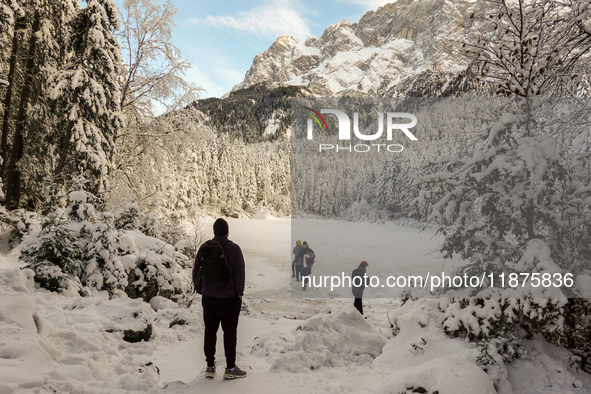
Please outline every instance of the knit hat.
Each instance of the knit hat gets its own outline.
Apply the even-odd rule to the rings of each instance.
[[[307,241],[305,241],[304,240],[303,245],[308,245]]]
[[[220,218],[219,218],[214,222],[213,227],[214,235],[219,236],[225,236],[229,234],[229,228],[228,224],[224,219]]]
[[[367,267],[369,265],[366,261],[362,261],[360,265],[363,265],[361,266]]]
[[[297,240],[296,243],[296,245],[301,245],[302,244],[301,240]]]

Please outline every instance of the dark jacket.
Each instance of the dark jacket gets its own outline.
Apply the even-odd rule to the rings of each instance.
[[[366,269],[361,264],[359,267],[352,271],[352,289],[353,295],[357,298],[362,298],[363,292],[365,288],[365,280],[364,276],[366,275]],[[359,286],[355,286],[355,282],[359,283],[359,279],[355,281],[354,278],[356,277],[360,277],[361,279],[361,285]]]
[[[237,295],[243,297],[245,285],[245,265],[243,255],[239,246],[231,241],[228,240],[223,246],[227,261],[230,273],[230,280],[228,284],[220,288],[214,289],[208,288],[204,283],[200,294],[218,298],[229,298]],[[208,241],[201,245],[196,258],[193,270],[194,273],[199,272],[201,257],[204,250],[213,240],[222,243],[228,239],[223,236],[217,236],[212,240]]]
[[[311,253],[315,259],[315,255],[313,251],[310,247],[306,248],[304,248],[302,247],[298,253],[295,258],[295,264],[301,266],[303,269],[303,259],[305,254]]]

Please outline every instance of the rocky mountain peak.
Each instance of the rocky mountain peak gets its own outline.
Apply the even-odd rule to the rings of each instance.
[[[277,38],[273,44],[269,47],[268,51],[274,53],[279,54],[283,52],[290,51],[294,46],[298,44],[298,40],[289,35],[282,35]]]
[[[471,13],[482,14],[489,5],[484,2],[461,0],[400,0],[366,13],[357,23],[352,24],[346,21],[327,27],[319,38],[309,38],[302,43],[290,36],[281,36],[264,52],[256,56],[243,81],[234,87],[233,91],[264,83],[305,86],[314,94],[323,96],[344,95],[362,95],[373,96],[450,94],[450,85],[456,83],[459,75],[466,70],[468,63],[460,47],[476,19],[470,18]]]

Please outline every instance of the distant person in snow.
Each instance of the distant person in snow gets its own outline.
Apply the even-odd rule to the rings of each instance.
[[[220,323],[223,331],[226,362],[226,367],[223,379],[232,379],[246,377],[246,373],[235,365],[236,357],[237,327],[245,285],[245,263],[240,247],[228,239],[229,231],[228,223],[224,219],[218,218],[213,225],[214,238],[204,243],[199,249],[193,269],[193,280],[195,291],[202,295],[204,330],[204,352],[206,357],[207,367],[204,375],[208,378],[213,378],[215,374],[215,360],[217,333]]]
[[[366,268],[368,267],[368,263],[366,261],[362,261],[358,267],[352,272],[352,293],[355,298],[354,305],[363,316],[363,310],[362,301],[363,293],[365,286]]]
[[[296,258],[299,252],[302,248],[302,242],[299,240],[296,241],[296,245],[293,249],[293,250],[292,254],[294,255],[294,258],[292,262],[292,278],[295,277],[296,277]],[[296,280],[300,280],[298,279],[296,278]],[[298,274],[300,273],[299,271]]]
[[[302,242],[302,248],[296,256],[296,273],[299,265],[302,279],[302,287],[304,291],[306,288],[304,280],[305,276],[311,276],[311,269],[315,261],[315,254],[311,248],[310,249],[306,241]]]

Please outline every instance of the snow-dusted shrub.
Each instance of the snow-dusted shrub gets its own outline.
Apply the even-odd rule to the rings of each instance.
[[[79,276],[82,271],[82,258],[83,247],[78,239],[73,235],[73,231],[68,226],[69,222],[61,215],[55,213],[46,217],[42,223],[42,229],[35,242],[23,248],[20,258],[26,263],[26,267],[32,269],[35,273],[34,279],[42,287],[52,291],[58,291],[70,288],[80,290],[82,286],[80,282]]]
[[[86,201],[94,199],[94,195],[90,194],[83,190],[80,190],[69,193],[69,201],[70,203],[66,209],[66,212],[70,220],[82,222],[87,221],[94,221],[97,217],[97,213],[94,206],[90,203]]]
[[[154,225],[142,227],[146,232],[153,234],[158,222],[154,215],[140,214],[137,205],[130,205],[115,219],[114,214],[97,212],[91,203],[92,195],[83,191],[69,193],[70,205],[64,209],[60,209],[46,218],[40,234],[33,234],[25,243],[21,257],[35,273],[35,280],[43,287],[53,291],[61,291],[69,288],[74,289],[85,295],[98,291],[107,291],[111,295],[124,290],[130,298],[142,298],[148,302],[153,296],[159,295],[167,298],[180,299],[189,289],[189,273],[184,271],[190,266],[189,258],[176,250],[174,246],[152,236],[142,234],[139,229],[129,230],[117,230],[116,225],[133,227],[148,223]],[[146,218],[154,218],[152,222]]]
[[[119,230],[137,230],[149,236],[159,238],[161,235],[160,222],[157,216],[152,212],[145,213],[141,212],[137,203],[128,203],[123,210],[115,211],[115,227]]]
[[[139,228],[139,209],[138,205],[134,203],[130,203],[125,206],[125,208],[117,211],[115,211],[115,225],[117,229],[122,230],[128,230],[135,229]]]
[[[10,245],[18,244],[29,232],[33,228],[39,225],[40,219],[39,215],[34,212],[30,212],[23,209],[19,209],[11,211],[6,211],[4,207],[0,207],[0,221],[6,225],[11,229],[9,240]]]
[[[142,211],[137,203],[129,203],[122,209],[115,211],[115,227],[119,230],[137,230],[143,234],[159,239],[174,245],[186,236],[185,232],[184,221],[187,215],[178,211],[166,210],[166,214],[159,218],[153,210],[159,208],[155,203],[149,206],[150,210],[146,212]]]
[[[118,255],[118,233],[115,229],[112,223],[112,218],[110,214],[104,213],[105,222],[98,222],[92,227],[89,241],[86,245],[84,252],[85,269],[81,276],[82,282],[86,284],[87,286],[101,290],[106,290],[111,294],[117,291],[124,290],[128,284],[127,275]]]
[[[128,284],[124,291],[132,298],[143,298],[146,302],[155,296],[162,296],[166,298],[179,299],[190,290],[189,273],[179,264],[183,260],[173,246],[155,238],[144,235],[134,231],[122,232],[119,238],[119,251],[121,255],[120,259],[127,273]]]
[[[479,361],[484,365],[493,364],[521,357],[521,340],[532,338],[536,333],[563,338],[565,334],[564,320],[567,313],[565,307],[569,301],[565,298],[556,299],[542,298],[512,298],[500,297],[496,298],[477,297],[461,299],[448,299],[440,301],[440,309],[445,312],[442,329],[449,335],[455,337],[466,337],[470,340],[477,342],[482,355]]]

